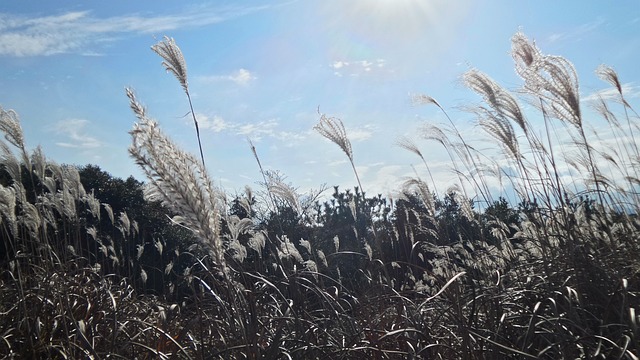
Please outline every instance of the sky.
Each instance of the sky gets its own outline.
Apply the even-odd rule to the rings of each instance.
[[[454,183],[450,161],[441,145],[419,138],[420,128],[426,123],[440,124],[446,120],[437,108],[412,104],[411,95],[424,94],[433,97],[446,109],[466,138],[480,141],[481,146],[493,146],[482,138],[472,116],[459,109],[480,99],[464,86],[459,78],[467,69],[478,68],[512,91],[523,85],[513,69],[510,38],[520,30],[546,54],[562,55],[573,62],[581,80],[580,94],[584,100],[609,87],[593,73],[600,63],[616,68],[630,99],[638,98],[640,73],[640,4],[636,1],[605,1],[417,0],[355,0],[139,1],[21,1],[0,1],[0,106],[18,112],[29,149],[41,146],[48,158],[62,164],[96,164],[116,177],[145,179],[127,152],[131,140],[128,133],[136,120],[129,107],[124,87],[131,87],[163,130],[179,145],[197,156],[198,146],[187,100],[179,82],[161,66],[162,59],[149,49],[166,36],[174,38],[186,58],[189,86],[201,133],[207,169],[217,185],[231,193],[256,184],[262,179],[248,140],[253,142],[264,168],[281,172],[292,185],[303,191],[323,185],[351,188],[357,184],[350,165],[342,150],[312,129],[322,113],[342,119],[351,142],[356,166],[366,192],[391,196],[407,176],[426,176],[418,156],[394,145],[400,135],[412,137],[423,153],[441,190]]]

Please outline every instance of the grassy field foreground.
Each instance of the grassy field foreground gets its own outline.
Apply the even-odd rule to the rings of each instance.
[[[0,354],[3,358],[242,359],[390,359],[398,358],[469,359],[639,359],[640,261],[640,153],[635,138],[640,118],[626,98],[617,73],[602,65],[596,73],[615,90],[615,96],[602,96],[590,106],[610,138],[602,139],[588,130],[576,74],[571,63],[562,57],[545,55],[520,32],[512,37],[512,57],[523,84],[517,96],[475,68],[462,75],[465,85],[483,99],[467,107],[503,156],[487,156],[470,145],[438,102],[429,96],[415,96],[415,103],[437,106],[449,120],[448,125],[425,125],[420,134],[447,150],[459,184],[437,194],[428,161],[413,138],[398,138],[398,146],[421,158],[426,181],[417,175],[403,184],[402,197],[393,201],[364,193],[355,165],[351,144],[341,120],[320,114],[316,130],[343,150],[351,163],[359,188],[334,191],[327,201],[317,201],[323,189],[301,195],[278,173],[263,170],[256,147],[250,147],[263,178],[263,188],[232,196],[215,187],[205,168],[204,153],[194,156],[180,149],[149,116],[131,89],[126,92],[137,121],[131,132],[130,155],[147,176],[147,182],[114,179],[94,166],[62,166],[46,158],[40,147],[28,153],[17,113],[0,108],[1,153],[0,196]],[[163,66],[178,79],[191,105],[185,61],[174,39],[167,38],[152,48],[163,60]],[[498,182],[503,188],[503,196],[490,189]],[[569,134],[569,142],[559,139],[558,133]],[[200,141],[196,115],[192,117]],[[523,111],[523,99],[531,110]]]

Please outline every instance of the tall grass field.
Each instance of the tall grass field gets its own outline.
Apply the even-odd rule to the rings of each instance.
[[[626,97],[616,71],[603,65],[595,71],[613,90],[589,103],[581,100],[577,75],[569,59],[545,54],[521,32],[511,38],[515,70],[522,80],[518,91],[509,91],[477,68],[462,74],[463,84],[477,96],[477,102],[464,105],[495,148],[478,150],[456,126],[451,113],[430,95],[413,96],[415,105],[435,106],[446,122],[415,129],[421,139],[398,138],[395,150],[413,152],[421,164],[392,199],[368,193],[361,183],[348,134],[341,119],[319,113],[315,130],[345,153],[358,186],[352,189],[326,188],[300,193],[281,173],[265,170],[253,142],[246,149],[262,176],[261,184],[232,195],[219,189],[207,170],[205,154],[188,154],[152,119],[132,88],[126,91],[134,117],[129,154],[147,178],[143,181],[115,178],[94,165],[61,165],[47,158],[40,147],[28,151],[17,112],[0,107],[0,258],[0,356],[4,359],[639,359],[640,353],[640,186],[639,115]],[[175,40],[167,37],[152,47],[167,71],[176,77],[188,100],[199,145],[200,135],[189,89],[186,61]],[[425,148],[445,147],[458,184],[444,190],[436,187]]]

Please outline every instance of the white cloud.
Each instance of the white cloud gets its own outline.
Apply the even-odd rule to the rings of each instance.
[[[245,85],[256,78],[252,73],[245,69],[241,68],[233,74],[229,76],[229,79],[239,85]]]
[[[220,132],[230,127],[230,125],[221,117],[216,115],[211,118],[208,115],[196,113],[196,117],[198,122],[199,128],[203,129],[210,130],[216,133]]]
[[[334,70],[334,75],[341,77],[345,75],[354,76],[359,76],[365,74],[372,73],[375,71],[381,71],[385,68],[386,64],[386,59],[377,59],[375,60],[344,61],[335,61],[329,66]]]
[[[349,63],[347,62],[339,61],[335,61],[332,65],[333,68],[336,69],[340,69],[344,67],[349,65]]]
[[[97,148],[102,146],[102,142],[95,138],[87,134],[86,129],[90,124],[89,120],[81,119],[66,119],[68,120],[63,120],[56,123],[53,128],[56,133],[65,137],[65,141],[56,142],[56,145],[69,148],[80,148],[84,149]]]
[[[124,34],[155,34],[183,28],[192,28],[214,24],[268,8],[269,6],[241,7],[217,7],[205,6],[188,11],[169,15],[146,16],[135,14],[102,18],[94,17],[90,11],[69,12],[58,15],[34,17],[4,13],[0,13],[0,56],[12,56],[16,57],[35,56],[45,56],[64,53],[96,54],[93,48],[96,44],[107,41],[113,41],[116,36]]]
[[[253,73],[246,69],[242,68],[226,75],[201,76],[196,79],[200,80],[198,81],[207,82],[232,81],[238,85],[245,86],[257,78]]]

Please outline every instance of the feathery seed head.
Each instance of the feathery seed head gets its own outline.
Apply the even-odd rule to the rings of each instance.
[[[433,98],[430,96],[422,94],[412,94],[411,96],[410,94],[412,104],[415,106],[422,105],[427,105],[431,104],[435,105],[440,108],[441,108],[440,104]]]
[[[486,74],[475,69],[467,71],[463,76],[463,80],[466,86],[480,95],[484,100],[498,116],[506,118],[516,122],[526,133],[527,129],[523,113],[516,99],[507,91],[498,84]]]
[[[113,211],[112,207],[108,204],[106,203],[102,203],[102,204],[105,209],[110,220],[111,224],[115,224],[114,214]]]
[[[320,262],[325,268],[328,267],[328,263],[325,255],[323,251],[321,250],[317,250],[316,253],[317,257]]]
[[[131,131],[132,141],[129,152],[150,181],[145,189],[145,198],[159,200],[180,217],[175,218],[195,233],[201,241],[201,245],[210,252],[222,271],[226,273],[226,266],[222,241],[220,237],[220,218],[223,196],[214,186],[205,169],[203,164],[190,154],[182,150],[175,144],[161,131],[156,122],[144,116],[140,116],[140,122],[135,124]]]
[[[317,273],[318,271],[317,263],[312,260],[307,260],[303,262],[304,268],[304,270],[308,271],[313,273],[315,278],[317,279],[318,277]]]
[[[188,92],[188,87],[186,63],[182,52],[175,42],[176,41],[172,38],[165,36],[164,40],[152,46],[151,49],[164,59],[163,60],[162,65],[166,68],[167,72],[173,73],[176,77],[187,94]]]
[[[146,110],[137,100],[134,92],[132,88],[126,87],[125,90],[126,94],[130,101],[130,107],[138,119],[141,120],[146,117]]]
[[[323,136],[338,145],[348,157],[353,163],[353,154],[351,144],[347,136],[345,128],[343,123],[340,119],[332,117],[328,117],[324,114],[322,114],[318,124],[313,128]]]
[[[518,32],[511,38],[512,44],[512,56],[516,64],[516,70],[520,75],[522,71],[526,71],[529,67],[533,65],[540,55],[540,51],[538,49],[535,45],[536,42],[530,43],[526,36],[522,32]]]
[[[299,242],[300,246],[301,246],[307,250],[309,254],[313,254],[312,253],[311,243],[308,241],[301,238]]]
[[[119,227],[123,233],[124,234],[129,235],[130,233],[131,226],[131,222],[126,212],[122,211],[119,216],[119,220],[120,224]]]
[[[285,234],[281,240],[280,244],[280,248],[278,250],[278,254],[281,259],[290,259],[300,264],[305,263],[303,258],[295,246],[288,238]]]
[[[32,153],[31,158],[31,163],[35,174],[38,178],[42,179],[46,176],[45,172],[47,165],[46,158],[41,146],[39,144]]]
[[[266,245],[266,237],[264,232],[263,231],[259,231],[255,233],[254,233],[248,241],[247,244],[250,248],[257,252],[260,257],[262,257],[262,251]]]
[[[431,124],[424,124],[420,130],[422,137],[427,140],[432,140],[436,141],[445,147],[448,147],[451,143],[448,137],[443,130],[439,127],[435,125]]]
[[[512,37],[512,57],[514,58],[516,71],[525,82],[524,88],[526,92],[538,97],[549,104],[551,115],[563,121],[567,121],[578,128],[582,128],[582,122],[579,97],[578,77],[574,67],[569,61],[562,57],[541,54],[534,43],[530,43],[524,35],[519,32]]]
[[[479,120],[479,125],[493,137],[500,142],[500,143],[507,150],[507,154],[511,156],[515,161],[521,158],[518,142],[511,123],[495,116],[487,109],[483,107],[479,107],[474,111],[478,114]]]
[[[295,210],[297,214],[303,214],[303,209],[299,200],[300,196],[297,192],[295,188],[289,184],[287,184],[280,178],[276,176],[272,176],[269,172],[268,175],[268,183],[267,185],[269,192],[275,196],[285,201],[291,208]]]
[[[433,194],[429,188],[427,183],[419,179],[414,178],[410,178],[402,184],[402,188],[404,192],[415,193],[419,196],[425,206],[428,210],[430,216],[434,216],[436,212],[435,203],[435,199]]]
[[[607,82],[616,88],[620,95],[622,95],[622,86],[615,70],[607,65],[601,64],[596,70],[597,76],[602,80]]]
[[[0,222],[6,221],[9,225],[9,229],[11,229],[12,234],[16,234],[17,228],[17,220],[15,208],[16,208],[16,190],[12,187],[5,187],[0,184]]]
[[[400,136],[396,141],[395,144],[400,147],[415,154],[421,158],[424,159],[424,158],[421,152],[413,140],[408,137],[404,136]]]
[[[23,132],[20,123],[18,115],[13,109],[5,110],[0,106],[0,129],[5,135],[5,139],[14,146],[20,149],[24,149],[24,141]]]
[[[247,256],[247,251],[246,247],[241,244],[238,239],[233,239],[229,241],[227,251],[232,258],[236,261],[240,263],[244,262]]]
[[[19,182],[21,178],[21,167],[20,163],[13,153],[9,148],[4,142],[0,142],[1,153],[0,156],[0,162],[3,169],[7,171],[13,181]]]

